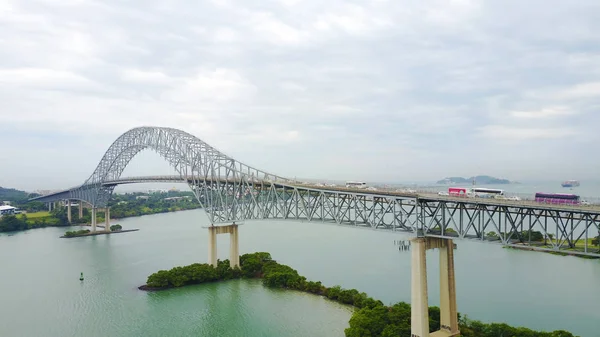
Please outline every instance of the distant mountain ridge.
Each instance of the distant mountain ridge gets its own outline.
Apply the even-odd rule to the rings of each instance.
[[[0,206],[2,201],[6,201],[17,202],[27,200],[30,194],[30,193],[23,191],[11,188],[8,188],[0,187]]]
[[[506,179],[496,178],[491,176],[483,175],[468,178],[458,177],[448,177],[443,179],[436,182],[438,184],[442,184],[446,185],[451,184],[472,184],[474,180],[476,185],[483,184],[511,184],[512,182]]]

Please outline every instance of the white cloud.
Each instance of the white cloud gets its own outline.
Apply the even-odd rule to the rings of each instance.
[[[265,38],[268,42],[279,45],[298,45],[306,42],[310,39],[310,35],[311,34],[287,24],[276,18],[272,13],[264,12],[259,12],[252,15],[250,19],[250,25],[256,34]]]
[[[163,97],[176,103],[193,104],[199,104],[199,109],[203,105],[212,103],[227,104],[240,100],[250,99],[256,91],[254,85],[237,72],[231,69],[220,68],[213,70],[198,70],[193,77],[182,80],[180,84],[172,88],[164,93]]]
[[[66,85],[75,85],[79,86],[84,85],[93,85],[93,82],[75,73],[67,71],[43,68],[16,68],[14,69],[0,69],[0,83],[10,86],[20,86],[49,89]]]
[[[540,110],[532,111],[514,111],[510,112],[510,116],[515,117],[521,119],[542,119],[560,117],[565,116],[569,116],[574,114],[577,112],[561,107],[554,108],[544,108]]]
[[[557,93],[557,97],[567,99],[596,97],[600,96],[600,82],[590,82],[588,83],[584,83],[578,84],[570,88],[568,88]]]
[[[525,140],[563,138],[569,136],[576,135],[578,131],[568,128],[538,128],[516,127],[510,127],[502,125],[489,125],[478,128],[479,136],[490,138],[517,142]]]
[[[172,83],[173,79],[161,72],[157,71],[146,71],[135,69],[124,69],[122,72],[122,78],[127,81],[135,82],[150,83],[165,84]]]
[[[583,151],[600,141],[596,129],[600,122],[600,58],[597,53],[599,22],[591,9],[594,0],[583,0],[577,5],[558,0],[504,1],[439,0],[415,1],[271,0],[257,3],[222,0],[151,2],[29,0],[0,2],[0,19],[0,142],[14,144],[12,155],[29,154],[3,169],[0,185],[59,188],[73,183],[73,174],[81,181],[91,172],[110,143],[123,132],[138,125],[160,125],[182,128],[235,157],[282,175],[367,180],[435,180],[452,171],[470,170],[463,153],[481,153],[480,170],[502,176],[518,162],[524,169],[549,160],[557,149],[570,154],[574,160],[587,160],[586,168],[600,165],[600,161]],[[55,179],[48,180],[35,169],[38,162],[53,162]],[[506,165],[482,156],[492,150],[504,153]],[[557,169],[573,169],[568,162],[554,164]],[[59,150],[66,148],[83,155],[72,157]],[[511,170],[512,179],[527,179]],[[582,179],[595,174],[582,172]],[[153,164],[149,162],[143,168],[150,170]]]
[[[231,43],[239,41],[239,34],[234,30],[230,28],[226,27],[220,27],[215,30],[214,37],[215,41],[219,42],[230,43]]]

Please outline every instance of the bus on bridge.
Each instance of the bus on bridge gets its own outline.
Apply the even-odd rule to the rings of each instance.
[[[367,186],[368,185],[364,182],[351,181],[347,181],[346,183],[346,187],[349,188],[366,188]]]
[[[572,194],[547,193],[541,193],[539,192],[535,194],[535,201],[537,202],[553,204],[576,205],[580,204],[580,196]]]
[[[504,196],[504,190],[499,189],[483,188],[468,188],[452,187],[448,189],[448,195],[452,196],[467,197],[493,198]]]

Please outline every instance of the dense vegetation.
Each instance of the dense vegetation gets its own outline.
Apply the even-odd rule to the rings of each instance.
[[[150,214],[163,213],[200,208],[200,205],[192,192],[169,191],[165,193],[149,193],[151,194],[140,193],[114,194],[111,198],[109,205],[111,209],[111,218],[123,218]],[[164,200],[169,198],[181,198],[174,200]]]
[[[176,267],[170,270],[162,270],[149,276],[147,280],[147,284],[139,289],[154,290],[165,289],[193,284],[243,278],[261,278],[264,285],[269,287],[298,290],[324,296],[333,301],[354,306],[357,310],[353,314],[349,322],[350,327],[345,330],[346,337],[377,337],[411,336],[410,326],[411,310],[409,304],[401,302],[391,306],[385,306],[381,301],[373,299],[354,289],[343,289],[339,286],[325,287],[319,282],[309,281],[292,268],[286,265],[280,264],[271,258],[271,254],[264,252],[240,255],[240,268],[229,268],[229,260],[219,261],[216,269],[207,264],[194,264],[183,267]],[[487,323],[471,320],[464,316],[459,315],[459,323],[462,337],[575,337],[570,333],[565,331],[545,332],[538,332],[525,328],[517,328],[498,323]],[[440,330],[440,311],[438,307],[429,307],[430,331]]]
[[[9,201],[13,203],[25,203],[29,198],[39,195],[37,194],[30,194],[30,193],[11,188],[8,188],[0,187],[0,201]]]
[[[42,228],[50,226],[67,226],[66,218],[63,223],[58,215],[58,211],[54,211],[52,212],[43,212],[31,214],[7,215],[0,217],[0,232],[7,232],[31,229],[36,228]]]
[[[0,188],[0,200],[9,201],[16,207],[28,213],[26,214],[0,216],[0,232],[16,231],[53,226],[65,226],[91,223],[91,211],[87,208],[83,208],[83,217],[79,219],[77,207],[72,207],[72,220],[70,225],[68,221],[67,207],[59,207],[47,213],[48,206],[44,203],[38,202],[27,202],[30,195],[25,192],[12,189],[6,189]],[[192,192],[169,191],[165,193],[153,193],[149,194],[139,193],[114,194],[109,202],[110,212],[113,219],[192,209],[200,207]],[[97,223],[103,223],[105,215],[103,211],[97,211]]]
[[[110,228],[111,231],[118,231],[122,230],[122,226],[119,224],[114,224],[116,225],[111,225]]]
[[[90,230],[84,229],[85,230],[69,231],[65,232],[65,237],[71,237],[78,236],[84,234],[90,233]]]

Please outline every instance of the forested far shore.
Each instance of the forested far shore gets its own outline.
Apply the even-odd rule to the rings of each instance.
[[[114,194],[109,202],[111,219],[117,219],[145,215],[196,209],[201,207],[192,192],[169,191],[167,192]],[[48,212],[48,207],[45,203],[37,202],[29,202],[25,201],[11,200],[14,206],[26,212],[22,214],[0,216],[0,232],[7,232],[25,230],[37,228],[66,226],[91,223],[91,209],[83,207],[83,217],[79,218],[78,206],[74,206],[71,211],[72,219],[71,223],[68,222],[67,207],[60,206]],[[103,210],[98,210],[97,215],[97,223],[102,224],[105,220],[105,215]]]
[[[218,261],[216,268],[210,265],[198,263],[182,267],[175,267],[170,270],[161,270],[149,276],[145,285],[138,287],[143,290],[162,290],[190,285],[244,278],[260,278],[265,286],[273,288],[280,288],[301,291],[322,296],[339,303],[353,306],[355,310],[349,322],[349,326],[345,331],[345,337],[384,337],[411,336],[410,323],[411,313],[410,304],[403,302],[388,306],[355,289],[344,289],[339,286],[327,287],[320,282],[310,281],[290,267],[273,260],[270,254],[265,251],[240,255],[240,268],[231,268],[228,260]],[[550,332],[541,332],[522,327],[513,327],[503,323],[485,323],[470,319],[465,315],[459,314],[459,324],[462,337],[576,337],[572,333],[562,330]],[[430,332],[440,330],[440,309],[436,307],[429,307],[430,321]]]

